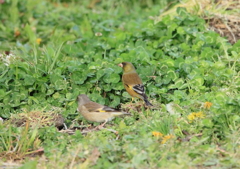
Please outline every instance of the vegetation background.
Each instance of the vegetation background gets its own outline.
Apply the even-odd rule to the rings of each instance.
[[[83,1],[69,0],[0,0],[0,115],[1,119],[0,130],[0,167],[43,168],[201,168],[238,168],[240,155],[240,95],[239,60],[240,56],[239,25],[239,2],[234,0],[224,1],[203,0],[198,2],[193,1],[151,0],[122,0],[118,1],[102,0]],[[93,101],[117,108],[122,108],[131,113],[131,117],[119,118],[107,124],[105,129],[99,131],[85,132],[91,124],[76,112],[77,105],[76,98],[81,93],[87,94]],[[147,94],[154,105],[152,109],[145,109],[140,101],[130,102],[131,98],[123,88],[121,80],[122,69],[116,65],[123,61],[128,61],[134,64],[145,85]],[[61,127],[64,121],[66,127]]]

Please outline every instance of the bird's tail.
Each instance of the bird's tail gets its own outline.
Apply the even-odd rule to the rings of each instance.
[[[147,107],[148,106],[153,106],[148,100],[146,95],[144,95],[144,99],[143,99]]]
[[[146,99],[144,99],[146,106],[154,106]]]
[[[130,113],[118,111],[119,112],[116,111],[111,113],[115,116],[128,115],[132,115]]]

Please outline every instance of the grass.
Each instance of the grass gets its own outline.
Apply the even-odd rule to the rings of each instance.
[[[70,1],[43,1],[37,0],[33,3],[27,0],[13,2],[6,1],[0,5],[0,10],[4,12],[0,17],[0,83],[0,117],[5,120],[0,125],[0,167],[45,168],[239,168],[239,131],[240,127],[239,100],[239,65],[240,45],[239,41],[232,44],[215,32],[206,29],[206,24],[204,20],[182,8],[176,8],[176,15],[161,15],[161,22],[157,18],[168,7],[174,6],[178,1],[164,1],[158,2],[149,0],[137,1]],[[106,129],[88,132],[99,123],[88,123],[76,110],[77,106],[76,97],[82,93],[87,94],[93,101],[113,107],[124,109],[133,115],[116,119],[106,124]],[[122,70],[116,65],[123,61],[133,62],[146,87],[146,92],[153,107],[149,109],[143,107],[143,102],[138,100],[132,102],[130,97],[123,88],[121,80]]]
[[[185,0],[187,1],[183,1],[180,3],[175,5],[173,8],[162,13],[158,19],[159,20],[161,20],[162,16],[167,15],[175,16],[176,12],[176,8],[179,7],[185,7],[190,13],[195,14],[205,19],[207,24],[207,27],[211,30],[218,32],[222,37],[227,37],[228,41],[233,44],[237,42],[240,38],[237,32],[239,32],[239,25],[235,23],[238,22],[240,14],[237,12],[240,8],[240,5],[238,1],[234,0],[220,1],[215,2],[210,0],[203,0],[199,1],[191,0]]]

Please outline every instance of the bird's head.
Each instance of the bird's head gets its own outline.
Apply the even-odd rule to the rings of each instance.
[[[79,94],[81,95],[78,95],[77,99],[78,103],[78,105],[82,105],[87,103],[91,101],[90,100],[87,95],[83,94]]]
[[[135,68],[132,63],[128,62],[123,62],[117,65],[120,67],[122,67],[124,72],[126,73],[130,72],[135,71]]]

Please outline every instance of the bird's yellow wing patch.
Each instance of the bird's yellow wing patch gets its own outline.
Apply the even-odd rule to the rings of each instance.
[[[98,112],[118,112],[118,110],[116,110],[107,106],[105,106],[96,110]]]
[[[100,110],[102,109],[98,110],[98,112],[107,112],[104,110]]]

